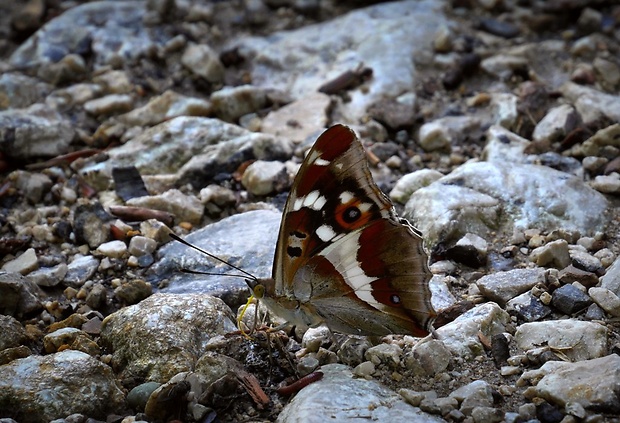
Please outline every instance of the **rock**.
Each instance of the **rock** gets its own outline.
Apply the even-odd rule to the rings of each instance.
[[[147,104],[141,107],[132,110],[118,117],[118,120],[128,125],[148,126],[152,126],[180,116],[208,116],[212,114],[212,106],[210,102],[199,98],[185,96],[169,90],[162,94],[151,98]]]
[[[592,303],[592,299],[586,294],[579,289],[572,285],[564,285],[554,291],[551,304],[553,307],[565,314],[570,315],[585,309]]]
[[[0,332],[0,351],[3,351],[9,348],[17,347],[28,340],[27,334],[24,328],[20,322],[11,316],[0,314],[0,326],[2,329]]]
[[[506,305],[506,311],[512,315],[516,315],[527,322],[538,321],[551,314],[552,309],[546,305],[538,298],[528,291],[509,300]]]
[[[252,194],[258,196],[262,196],[271,194],[280,191],[285,188],[290,184],[289,177],[284,164],[280,162],[257,161],[248,166],[244,173],[241,181],[244,187]]]
[[[127,112],[133,108],[134,102],[133,98],[129,95],[123,94],[111,94],[106,96],[85,102],[84,109],[89,113],[95,116],[104,116],[120,114]]]
[[[122,241],[116,240],[114,241],[110,241],[99,245],[95,251],[96,254],[107,257],[112,258],[116,258],[118,259],[124,257],[127,253],[127,245]]]
[[[398,180],[389,195],[392,200],[400,203],[405,204],[413,193],[419,189],[428,185],[445,175],[438,171],[431,169],[421,169],[405,175]]]
[[[97,270],[100,263],[99,260],[92,256],[82,256],[76,255],[71,263],[68,264],[68,270],[64,280],[65,285],[73,287],[81,287],[86,281],[90,279]]]
[[[537,248],[532,251],[529,257],[531,261],[542,267],[544,266],[553,267],[560,269],[563,269],[571,264],[571,260],[568,249],[568,245],[567,240],[559,239]]]
[[[600,278],[601,282],[601,287],[608,289],[613,292],[617,295],[620,295],[620,258],[617,258],[613,263],[607,270],[605,275]]]
[[[383,99],[374,104],[369,107],[368,112],[371,118],[379,122],[392,130],[396,130],[405,128],[409,128],[415,125],[418,115],[415,111],[415,101],[409,101],[405,100],[406,94],[395,99]]]
[[[580,118],[573,107],[567,104],[564,104],[551,109],[540,122],[536,125],[532,136],[534,141],[545,141],[554,142],[562,140],[569,133],[576,128],[580,122]]]
[[[112,168],[135,166],[143,177],[147,175],[179,174],[176,183],[180,185],[190,183],[197,189],[207,186],[216,175],[222,172],[233,172],[244,162],[251,159],[266,160],[286,160],[292,156],[290,141],[275,138],[270,135],[250,132],[240,127],[223,122],[219,120],[200,117],[187,117],[183,116],[168,121],[149,129],[122,145],[109,151],[109,159],[102,163],[91,163],[80,170],[81,175],[94,186],[107,188],[111,183]]]
[[[35,103],[41,102],[45,97],[52,90],[52,86],[35,78],[17,73],[5,72],[0,77],[0,110],[26,108]]]
[[[453,355],[467,359],[471,359],[484,353],[484,348],[479,339],[479,332],[490,338],[495,334],[505,332],[507,323],[510,319],[509,315],[496,304],[492,303],[485,303],[477,306],[463,314],[452,322],[436,330],[438,338]]]
[[[593,287],[588,290],[588,293],[597,305],[607,312],[609,314],[616,317],[620,317],[620,297],[610,290],[605,288],[599,287]]]
[[[50,354],[58,351],[63,346],[67,347],[71,345],[79,335],[87,336],[86,333],[76,328],[70,327],[66,327],[64,328],[58,329],[46,335],[43,339],[43,343],[46,353]]]
[[[515,95],[510,93],[494,93],[491,97],[491,103],[493,114],[493,123],[510,130],[516,126],[519,114],[517,106],[519,98]]]
[[[350,335],[352,336],[347,336],[346,340],[341,344],[337,352],[339,358],[342,363],[352,367],[356,366],[363,362],[366,350],[372,346],[367,337]]]
[[[375,381],[363,379],[354,379],[350,371],[346,366],[339,364],[331,364],[321,367],[324,376],[321,380],[307,386],[295,396],[278,417],[277,422],[282,423],[301,421],[310,423],[331,420],[338,421],[354,419],[365,419],[381,421],[434,422],[442,422],[443,419],[425,413],[407,403],[397,394]]]
[[[288,91],[297,99],[317,90],[324,82],[332,80],[347,71],[353,71],[362,63],[374,71],[367,90],[354,89],[347,93],[352,100],[339,106],[346,121],[356,121],[364,115],[369,106],[384,98],[394,98],[414,87],[417,73],[409,58],[418,56],[426,46],[431,44],[437,28],[446,22],[438,4],[430,1],[406,1],[402,2],[376,5],[354,11],[317,25],[312,25],[294,30],[274,32],[271,37],[258,37],[246,38],[233,45],[253,60],[251,79],[258,86]],[[311,58],[328,51],[330,59],[318,62]],[[331,34],[328,40],[323,34]],[[374,28],[369,34],[368,28]],[[300,54],[290,52],[305,52]]]
[[[51,287],[56,286],[62,282],[66,275],[68,271],[68,266],[63,263],[56,265],[57,266],[40,268],[28,274],[29,279],[36,283],[37,285],[45,287]]]
[[[381,364],[391,367],[397,367],[400,363],[402,353],[402,349],[396,344],[387,344],[383,343],[370,348],[366,351],[365,356],[366,360],[370,361],[377,366]]]
[[[168,212],[174,215],[176,223],[185,221],[194,224],[199,224],[203,216],[204,211],[204,207],[200,201],[196,197],[187,195],[176,189],[171,189],[160,195],[156,195],[132,198],[125,203],[130,206],[141,207]]]
[[[607,94],[592,88],[576,84],[572,82],[566,82],[560,89],[561,94],[566,100],[572,103],[586,125],[594,123],[604,118],[614,122],[620,121],[620,99],[617,95]]]
[[[500,305],[504,305],[509,301],[519,295],[529,290],[536,285],[545,282],[545,273],[543,268],[535,268],[533,269],[516,269],[503,272],[499,272],[481,277],[476,283],[482,294],[490,300],[498,302]]]
[[[494,404],[493,397],[493,388],[485,381],[481,380],[477,380],[459,388],[450,393],[450,397],[456,399],[460,404],[460,411],[466,415],[471,415],[474,408],[484,406],[490,407]]]
[[[603,196],[590,188],[578,178],[543,166],[506,163],[469,162],[459,167],[448,175],[413,193],[405,208],[405,216],[425,234],[427,245],[432,246],[442,242],[450,244],[469,232],[485,238],[494,230],[512,234],[514,228],[549,227],[576,230],[584,234],[601,230],[605,220],[603,211],[607,208],[607,202]]]
[[[281,214],[270,210],[263,210],[244,213],[232,216],[210,225],[189,235],[185,239],[195,245],[229,261],[234,265],[251,272],[257,277],[270,277]],[[194,275],[182,274],[177,269],[183,266],[193,270],[211,273],[234,273],[230,268],[212,262],[199,253],[189,250],[188,247],[176,242],[172,242],[159,249],[160,260],[150,269],[159,278],[167,278],[170,284],[162,291],[177,293],[203,293],[222,297],[230,306],[246,303],[248,292],[247,284],[242,280],[205,275],[198,278]]]
[[[558,278],[562,283],[567,284],[576,282],[588,288],[598,285],[599,279],[594,273],[582,270],[571,265],[559,271]]]
[[[214,112],[218,117],[227,122],[236,122],[241,116],[258,111],[266,107],[267,103],[267,93],[264,89],[251,85],[246,85],[237,87],[226,87],[213,93],[210,98]]]
[[[512,77],[513,74],[526,71],[528,68],[528,62],[526,58],[511,54],[498,54],[489,57],[482,60],[480,66],[484,71],[500,80],[505,81]]]
[[[109,4],[100,2],[79,5],[68,10],[47,23],[16,50],[10,57],[10,64],[19,69],[36,69],[41,77],[49,76],[50,68],[68,55],[91,54],[98,65],[111,64],[136,59],[145,55],[154,45],[143,25],[144,4],[130,1],[122,1]]]
[[[185,50],[181,58],[181,63],[195,74],[203,78],[210,83],[218,83],[223,81],[224,77],[224,68],[216,52],[207,45],[203,44],[195,44],[191,43]]]
[[[39,311],[43,308],[42,301],[45,297],[43,291],[33,282],[29,279],[17,273],[0,273],[0,313],[3,314],[20,318],[31,313]]]
[[[607,194],[612,194],[616,195],[620,194],[620,174],[615,172],[609,175],[600,175],[596,176],[594,180],[590,184],[594,189],[600,192]]]
[[[514,338],[515,344],[519,350],[525,352],[546,345],[553,351],[558,353],[572,361],[579,361],[602,357],[607,352],[607,331],[605,327],[597,323],[566,319],[568,320],[548,321],[525,323],[518,327]]]
[[[107,292],[105,287],[100,283],[95,283],[88,294],[85,299],[85,303],[91,308],[95,310],[104,310],[106,307],[108,302],[107,297]]]
[[[471,233],[467,233],[462,238],[457,241],[455,245],[446,252],[448,258],[464,264],[470,267],[480,267],[486,265],[488,250],[487,241],[483,238]]]
[[[39,268],[39,266],[36,254],[34,248],[29,248],[24,252],[16,258],[12,260],[7,262],[2,266],[2,270],[9,273],[19,273],[25,275]]]
[[[161,386],[161,384],[156,382],[147,382],[139,385],[135,387],[128,393],[127,398],[127,402],[130,407],[141,412],[144,412],[145,407],[150,396],[155,390]]]
[[[421,147],[426,151],[432,151],[441,150],[450,151],[452,144],[462,142],[463,138],[469,133],[478,129],[480,125],[480,121],[476,118],[468,116],[456,116],[452,117],[445,117],[426,123],[419,128],[418,141]]]
[[[110,222],[113,218],[105,211],[100,203],[96,202],[92,203],[86,203],[78,205],[74,213],[74,222],[73,224],[75,236],[75,241],[80,244],[85,243],[91,248],[96,248],[102,244],[110,240],[111,236],[110,229]]]
[[[405,355],[404,360],[405,367],[413,372],[417,375],[432,376],[445,371],[452,362],[452,354],[441,341],[432,339],[428,341],[415,344],[411,351]]]
[[[145,299],[152,294],[152,286],[143,280],[139,279],[135,279],[121,284],[114,292],[116,298],[120,300],[123,304],[128,305],[136,304]]]
[[[486,134],[487,142],[482,153],[482,159],[492,163],[503,163],[507,162],[524,163],[526,158],[525,149],[532,143],[528,140],[523,138],[503,127],[496,125],[492,125],[488,130]]]
[[[573,403],[579,404],[586,409],[591,411],[613,415],[620,413],[620,401],[617,395],[617,382],[620,378],[620,356],[613,354],[607,356],[574,363],[555,361],[546,362],[540,369],[525,372],[522,376],[520,381],[538,381],[530,395],[540,397],[561,407],[566,407]]]
[[[574,246],[574,247],[569,248],[569,253],[571,260],[572,266],[585,271],[594,273],[599,274],[603,274],[605,271],[604,267],[601,262],[598,258],[590,254],[581,247]]]
[[[328,112],[332,102],[331,98],[325,94],[317,92],[307,95],[268,114],[263,120],[261,127],[262,132],[285,138],[294,142],[301,142],[321,132],[328,125]]]
[[[8,157],[21,160],[28,160],[38,157],[53,157],[67,153],[70,145],[76,135],[71,123],[63,118],[58,112],[42,104],[35,104],[26,109],[15,109],[0,111],[0,151]]]
[[[0,367],[0,415],[20,415],[20,422],[30,423],[60,419],[75,413],[81,413],[103,421],[108,414],[123,408],[125,404],[125,396],[111,369],[96,359],[80,351],[65,350],[61,352],[44,356],[31,356],[13,361]]]
[[[211,337],[236,330],[234,314],[220,299],[202,294],[190,294],[180,295],[158,293],[149,297],[138,304],[127,307],[106,317],[103,322],[101,336],[101,344],[113,351],[112,362],[122,378],[136,377],[163,383],[179,372],[190,370],[205,349],[206,344]]]

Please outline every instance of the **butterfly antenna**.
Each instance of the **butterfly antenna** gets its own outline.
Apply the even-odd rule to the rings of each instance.
[[[238,275],[225,275],[227,276],[248,277],[253,280],[257,280],[256,276],[226,261],[221,258],[214,255],[201,248],[194,245],[186,241],[173,233],[169,233],[170,237],[181,243],[194,249],[202,253],[211,258],[227,265],[236,270],[240,272],[246,276]],[[184,270],[184,272],[191,273],[195,273],[200,274],[201,272],[190,271]],[[217,276],[222,276],[221,274]]]

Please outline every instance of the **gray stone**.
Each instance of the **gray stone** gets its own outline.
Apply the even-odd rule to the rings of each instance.
[[[389,194],[390,198],[394,201],[403,204],[407,202],[412,194],[419,189],[429,185],[433,182],[444,176],[441,172],[431,169],[421,169],[405,175],[398,180]]]
[[[254,84],[263,87],[274,88],[289,92],[297,99],[317,90],[322,84],[337,77],[347,71],[353,71],[362,63],[373,70],[373,77],[368,83],[368,90],[353,89],[349,91],[350,101],[338,106],[345,120],[356,121],[364,116],[369,106],[384,98],[394,98],[407,91],[415,84],[417,73],[410,58],[415,57],[431,44],[438,27],[446,22],[439,3],[426,0],[379,4],[356,10],[320,24],[307,26],[296,30],[275,32],[269,37],[258,37],[248,38],[236,43],[231,47],[237,47],[251,58],[253,64],[251,77]],[[317,62],[316,57],[326,57]],[[326,39],[323,34],[331,34]]]
[[[502,333],[506,331],[506,326],[510,320],[510,316],[495,303],[485,303],[477,306],[463,314],[453,321],[436,330],[439,340],[443,342],[444,346],[451,352],[453,356],[461,357],[465,359],[472,359],[479,355],[484,354],[484,347],[478,338],[481,331],[485,336],[489,338],[498,333]]]
[[[592,303],[592,299],[585,293],[574,286],[569,284],[556,289],[553,293],[551,305],[555,308],[564,313],[570,315],[585,309]]]
[[[63,281],[65,285],[73,287],[81,287],[87,280],[91,278],[96,271],[100,263],[98,259],[92,256],[82,256],[76,255],[71,263],[68,264],[68,270]]]
[[[551,314],[552,309],[546,305],[538,298],[528,291],[511,299],[506,305],[506,311],[512,314],[515,314],[522,319],[528,322],[537,321]]]
[[[68,267],[65,263],[61,263],[57,265],[52,267],[44,267],[34,271],[28,274],[29,279],[30,279],[40,286],[50,287],[55,286],[61,283],[65,277],[68,271]]]
[[[176,189],[171,189],[162,194],[149,196],[137,197],[128,200],[126,204],[130,206],[141,207],[169,212],[174,215],[176,224],[185,221],[194,224],[199,224],[204,214],[204,206],[197,197],[185,194]]]
[[[270,210],[260,210],[235,215],[208,226],[185,237],[187,241],[247,271],[251,271],[257,277],[270,277],[281,214]],[[176,293],[203,293],[223,297],[228,304],[241,304],[247,300],[248,290],[247,284],[240,278],[223,278],[219,276],[202,275],[199,277],[179,272],[178,268],[183,268],[210,273],[232,274],[237,272],[224,265],[215,262],[177,242],[171,242],[158,250],[160,259],[150,270],[159,278],[166,278],[170,282],[162,291]]]
[[[475,130],[480,126],[480,121],[476,118],[468,116],[449,116],[426,123],[420,127],[418,137],[418,142],[425,151],[435,151],[437,150],[450,151],[452,145],[461,142],[466,135]]]
[[[593,287],[588,290],[588,293],[597,305],[611,315],[616,317],[620,317],[620,297],[610,290],[602,287]]]
[[[212,112],[212,106],[210,102],[199,98],[185,96],[169,90],[162,94],[154,97],[144,106],[136,108],[125,114],[118,116],[118,120],[129,125],[152,126],[180,116],[209,116]]]
[[[569,253],[567,240],[560,239],[536,248],[531,252],[529,257],[531,261],[536,263],[536,265],[541,266],[554,267],[562,270],[571,264],[571,259]]]
[[[575,128],[580,123],[580,119],[573,107],[567,104],[564,104],[549,110],[545,116],[536,126],[532,135],[534,141],[544,141],[555,142],[562,139]]]
[[[42,302],[45,297],[44,293],[34,282],[18,273],[0,273],[0,313],[3,314],[20,318],[25,315],[41,310],[43,306]]]
[[[282,190],[290,185],[290,180],[284,163],[273,161],[264,161],[258,160],[248,166],[244,173],[241,181],[244,187],[252,194],[258,196],[265,196]]]
[[[213,93],[210,98],[215,115],[227,122],[235,122],[242,116],[250,113],[257,112],[267,106],[267,90],[251,85],[245,85],[236,87],[226,87]]]
[[[344,421],[359,422],[371,420],[376,421],[405,422],[444,422],[441,418],[427,414],[405,402],[399,395],[373,380],[359,379],[354,379],[348,367],[341,364],[331,364],[321,367],[324,376],[321,380],[307,386],[295,396],[278,417],[277,423],[307,422]]]
[[[0,326],[3,330],[0,330],[0,351],[10,348],[17,347],[28,340],[26,331],[20,322],[11,316],[0,314]]]
[[[0,77],[0,110],[25,108],[30,106],[43,100],[46,95],[52,90],[52,86],[37,79],[17,73],[4,72]]]
[[[195,74],[200,76],[211,83],[220,83],[224,78],[224,67],[220,61],[217,53],[207,45],[203,44],[190,44],[184,52],[181,58],[181,63]]]
[[[149,297],[138,304],[127,307],[104,318],[101,333],[101,344],[114,351],[112,361],[122,378],[136,377],[164,383],[177,373],[192,369],[197,359],[204,351],[207,343],[211,337],[236,330],[235,318],[230,309],[219,299],[203,294],[191,294],[179,295],[158,293]]]
[[[75,132],[72,124],[66,120],[56,111],[42,104],[35,104],[26,109],[13,109],[0,112],[0,151],[4,152],[8,157],[24,160],[37,157],[53,157],[67,153],[70,143],[74,140]]]
[[[526,323],[519,326],[515,334],[514,340],[518,349],[523,352],[546,345],[553,351],[558,352],[572,361],[581,361],[601,357],[607,353],[607,329],[598,323],[567,319],[568,320],[548,321]]]
[[[100,65],[135,59],[144,55],[151,49],[154,43],[150,38],[143,24],[145,6],[143,2],[126,1],[110,2],[96,2],[79,5],[68,10],[46,24],[17,49],[10,57],[10,63],[15,67],[21,69],[38,68],[40,76],[45,76],[45,71],[67,56],[84,54],[88,51],[94,58],[94,62]]]
[[[461,166],[448,175],[413,193],[405,208],[404,217],[409,218],[424,234],[428,245],[433,246],[440,242],[449,243],[454,242],[470,231],[486,239],[494,230],[512,235],[514,228],[562,228],[566,230],[576,230],[584,234],[602,230],[606,220],[604,212],[608,205],[607,200],[599,193],[593,190],[578,178],[543,166],[511,163],[470,162]]]
[[[529,290],[537,284],[545,282],[545,276],[544,269],[540,268],[532,269],[516,269],[503,272],[499,272],[481,277],[476,283],[482,294],[491,300],[503,305],[515,297]]]
[[[606,413],[611,415],[620,413],[620,400],[617,394],[620,377],[620,356],[612,354],[604,357],[573,363],[554,361],[547,362],[539,369],[525,372],[522,376],[520,381],[531,381],[536,384],[531,395],[543,398],[553,404],[563,407],[576,402],[589,411]]]
[[[485,406],[489,407],[493,405],[493,388],[485,381],[481,380],[477,380],[459,388],[450,393],[450,397],[457,399],[460,404],[460,411],[467,415],[471,415],[472,411],[475,407]]]
[[[79,413],[104,421],[107,415],[123,408],[125,404],[125,395],[111,368],[85,353],[78,351],[66,350],[61,352],[44,356],[33,356],[16,360],[0,367],[0,415],[20,415],[20,422],[29,423],[48,421],[65,417],[75,413]]]
[[[613,292],[617,295],[620,295],[620,258],[616,258],[612,265],[608,268],[605,275],[600,278],[601,283],[601,287],[608,289]]]
[[[565,99],[573,104],[581,116],[585,125],[599,121],[603,118],[613,122],[620,122],[620,99],[617,95],[607,94],[590,87],[576,84],[569,81],[561,87],[560,92]]]
[[[2,267],[2,270],[9,273],[19,273],[25,275],[35,270],[39,267],[37,256],[35,252],[34,248],[29,248],[14,259],[6,262]]]

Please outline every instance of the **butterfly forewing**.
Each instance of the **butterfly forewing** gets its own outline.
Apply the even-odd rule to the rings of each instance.
[[[276,293],[290,292],[293,277],[302,264],[336,238],[362,226],[372,219],[389,216],[392,206],[375,184],[368,169],[366,155],[362,145],[350,129],[340,124],[330,128],[319,137],[307,155],[296,177],[284,209],[274,264],[273,275],[276,282]],[[350,215],[355,210],[360,210],[361,216],[353,221]]]
[[[391,333],[407,333],[419,335],[425,334],[434,315],[428,283],[431,276],[420,236],[414,229],[396,216],[392,204],[375,184],[369,170],[364,149],[352,130],[340,124],[330,128],[320,136],[306,157],[295,179],[284,210],[274,264],[275,295],[281,303],[293,299],[299,302],[309,315],[317,315],[336,331],[369,335],[383,335]]]

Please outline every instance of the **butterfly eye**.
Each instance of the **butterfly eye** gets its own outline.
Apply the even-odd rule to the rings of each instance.
[[[357,207],[351,206],[353,207],[348,207],[343,213],[342,220],[347,223],[352,223],[359,219],[360,218],[362,213],[361,212]]]
[[[265,293],[265,289],[264,285],[260,284],[257,284],[253,289],[253,293],[256,298],[263,298],[263,297]]]

